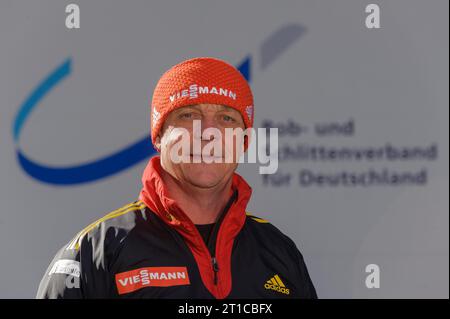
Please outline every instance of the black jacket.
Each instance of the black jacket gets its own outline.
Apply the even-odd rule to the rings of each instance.
[[[247,213],[245,209],[252,190],[237,173],[233,178],[233,191],[229,201],[212,230],[209,241],[205,243],[195,226],[168,196],[160,177],[159,159],[152,158],[143,177],[144,186],[139,199],[109,214],[85,228],[70,242],[59,251],[45,273],[38,290],[37,298],[229,298],[318,298],[302,256],[293,241],[267,221]]]

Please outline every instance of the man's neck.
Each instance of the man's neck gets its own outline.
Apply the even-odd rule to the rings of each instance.
[[[175,200],[177,204],[186,214],[194,224],[208,224],[216,222],[219,215],[225,207],[230,198],[232,186],[232,178],[212,188],[200,188],[193,185],[182,185],[168,173],[163,170],[161,177],[166,185],[170,196]]]

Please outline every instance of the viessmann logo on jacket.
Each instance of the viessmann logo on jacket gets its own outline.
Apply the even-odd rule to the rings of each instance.
[[[140,289],[146,287],[164,287],[182,285],[189,285],[190,283],[186,267],[147,267],[120,273],[115,275],[117,289],[119,294],[126,294]]]

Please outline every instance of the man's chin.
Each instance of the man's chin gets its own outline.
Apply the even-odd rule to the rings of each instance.
[[[219,169],[212,167],[218,164],[187,164],[184,170],[185,172],[185,176],[186,180],[190,181],[191,184],[201,188],[210,188],[215,186],[219,184],[223,177],[218,174]]]
[[[211,189],[215,187],[219,184],[219,182],[218,180],[214,180],[202,178],[198,179],[192,179],[190,180],[190,184],[198,188],[203,189]]]

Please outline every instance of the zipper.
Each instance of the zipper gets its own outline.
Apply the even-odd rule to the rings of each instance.
[[[215,247],[216,248],[213,244],[212,238],[216,236],[216,231],[218,231],[219,227],[220,229],[221,223],[232,204],[236,199],[238,195],[238,191],[236,190],[235,190],[226,205],[224,209],[219,216],[219,217],[211,232],[206,244],[207,247],[211,257],[212,268],[214,276],[214,285],[217,286],[218,284],[218,275],[219,267],[216,256],[215,255],[216,251]]]
[[[213,282],[216,287],[218,284],[218,275],[219,267],[217,259],[215,255],[216,251],[214,243],[212,239],[217,234],[215,234],[218,230],[225,215],[228,211],[232,204],[236,199],[239,191],[235,190],[232,195],[226,206],[220,215],[213,228],[210,234],[206,243],[202,240],[203,245],[206,249],[207,253],[211,259],[212,270],[213,272],[214,278]],[[197,229],[198,236],[201,237],[201,236]]]
[[[217,285],[218,281],[218,274],[219,268],[216,257],[214,255],[212,258],[212,266],[214,274],[214,285]]]

